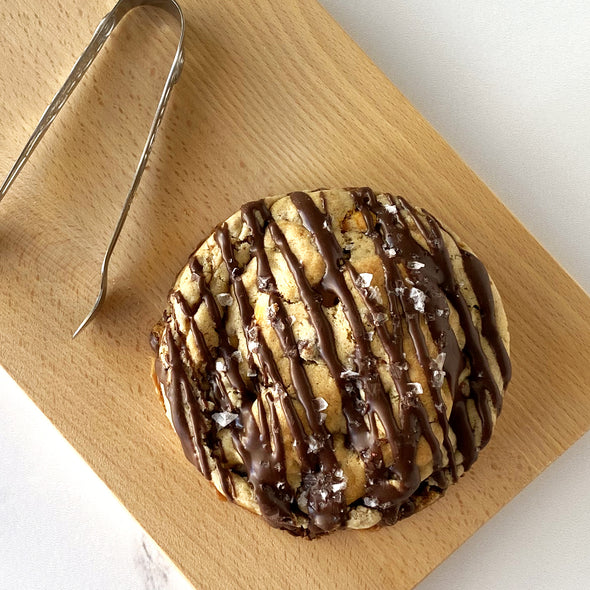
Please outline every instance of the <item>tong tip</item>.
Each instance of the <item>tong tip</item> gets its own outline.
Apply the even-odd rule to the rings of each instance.
[[[94,318],[102,304],[104,297],[104,290],[105,289],[101,288],[100,292],[95,302],[94,306],[75,331],[72,336],[72,340],[76,338],[80,332],[84,330],[87,326]]]

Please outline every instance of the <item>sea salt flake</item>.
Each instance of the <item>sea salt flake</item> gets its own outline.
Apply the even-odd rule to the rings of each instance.
[[[315,453],[319,450],[320,446],[319,443],[316,438],[312,435],[308,437],[308,452],[311,453]]]
[[[363,501],[364,505],[370,508],[377,508],[378,506],[378,501],[376,498],[367,496],[363,498]]]
[[[415,395],[419,395],[423,394],[423,388],[420,382],[408,382],[407,385],[408,392],[413,394]]]
[[[222,372],[226,372],[226,366],[224,360],[220,359],[217,359],[215,367],[216,367],[216,371],[221,373]]]
[[[332,490],[335,494],[336,493],[343,491],[347,487],[347,483],[345,480],[332,484]]]
[[[322,225],[323,228],[327,230],[331,228],[330,227],[329,223],[327,219],[325,219]]]
[[[319,423],[322,424],[324,423],[327,417],[327,414],[323,412],[320,412],[319,415]]]
[[[223,412],[213,413],[211,418],[222,428],[226,427],[238,418],[238,414],[230,413],[232,412],[222,411]]]
[[[368,299],[375,302],[379,304],[382,304],[382,299],[380,290],[377,287],[371,286],[367,288],[368,295]]]
[[[367,337],[369,341],[373,341],[374,335],[374,331],[368,331],[367,333]]]
[[[327,402],[324,398],[320,397],[316,397],[313,402],[317,410],[321,412],[321,411],[325,410],[328,406]]]
[[[433,369],[437,369],[442,370],[446,357],[446,352],[440,352],[437,356],[436,358],[431,359],[430,364],[430,368]]]
[[[373,274],[369,273],[360,273],[357,282],[358,285],[365,288],[369,287],[373,278]]]
[[[247,372],[247,376],[251,378],[257,377],[257,373],[255,370],[251,369],[250,368]]]
[[[425,265],[424,263],[417,261],[408,261],[406,265],[408,269],[413,270],[418,270],[424,267]]]
[[[378,312],[374,317],[374,322],[376,326],[378,326],[384,324],[387,320],[387,315],[382,312]]]
[[[435,369],[432,373],[432,382],[435,387],[438,388],[442,387],[446,373],[444,370]]]
[[[279,307],[277,303],[274,303],[268,307],[266,311],[267,320],[272,323],[277,317],[279,311]]]
[[[233,296],[229,293],[221,293],[216,296],[217,301],[221,306],[226,307],[232,305],[233,301]]]
[[[410,291],[409,298],[413,301],[414,307],[418,312],[423,313],[425,308],[425,303],[426,297],[425,293],[418,289],[413,286]]]
[[[296,317],[294,315],[290,315],[289,317],[290,325],[292,326],[296,321]]]
[[[236,351],[232,352],[231,357],[235,359],[238,362],[242,362],[243,358],[242,354],[240,350],[234,350]]]
[[[440,403],[435,403],[435,409],[439,412],[443,412],[443,414],[446,410],[446,406],[443,401]]]
[[[334,473],[334,477],[335,481],[332,485],[332,491],[335,493],[341,492],[345,490],[348,483],[348,481],[342,469],[337,469]]]
[[[262,276],[264,277],[258,277],[257,282],[257,283],[259,290],[264,292],[268,290],[270,286],[271,282],[271,278],[266,276]]]
[[[297,503],[299,507],[303,512],[307,513],[308,507],[307,508],[308,500],[308,495],[306,491],[304,491],[299,495],[297,499]]]
[[[259,348],[259,342],[256,340],[249,340],[248,343],[248,348],[250,352],[257,352]]]
[[[397,214],[397,206],[393,205],[385,205],[385,209],[388,213],[395,214],[393,215]]]
[[[437,308],[436,311],[436,315],[439,317],[448,317],[449,313],[448,310]]]
[[[340,375],[341,378],[352,378],[359,377],[359,373],[352,370],[347,369],[343,371],[342,371]]]
[[[395,257],[397,253],[396,248],[387,244],[386,244],[383,246],[383,250],[386,255],[391,258]]]
[[[397,368],[401,371],[405,371],[408,370],[409,366],[406,360],[403,362],[395,362],[394,365]]]

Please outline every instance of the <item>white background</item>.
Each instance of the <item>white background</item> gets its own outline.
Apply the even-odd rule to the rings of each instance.
[[[322,4],[465,160],[588,292],[590,285],[590,1],[527,0],[459,1],[322,0]],[[114,497],[13,382],[0,369],[0,589],[182,589],[189,586]],[[419,589],[577,589],[590,587],[590,437],[588,433],[420,585]]]

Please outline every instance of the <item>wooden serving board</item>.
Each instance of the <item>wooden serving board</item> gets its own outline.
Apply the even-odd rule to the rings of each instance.
[[[74,342],[70,336],[96,297],[101,259],[124,198],[176,45],[176,25],[172,18],[156,9],[137,9],[121,24],[0,206],[0,362],[198,588],[251,587],[333,588],[390,587],[410,589],[590,427],[590,300],[316,2],[181,0],[187,23],[185,68],[171,100],[147,170],[112,263],[109,297],[97,320]],[[303,187],[367,185],[401,194],[427,208],[467,240],[488,266],[505,300],[511,328],[514,376],[494,438],[472,470],[434,506],[394,527],[373,532],[344,532],[311,543],[269,528],[261,519],[219,499],[211,486],[188,464],[158,402],[150,377],[149,331],[160,315],[168,289],[189,254],[214,225],[248,200]],[[88,42],[98,21],[112,7],[108,0],[46,2],[27,0],[0,4],[0,177],[7,173],[42,112]]]

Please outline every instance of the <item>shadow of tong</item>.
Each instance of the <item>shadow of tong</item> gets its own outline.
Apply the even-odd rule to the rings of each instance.
[[[175,55],[164,86],[136,171],[102,262],[100,290],[93,307],[72,336],[74,338],[91,322],[99,310],[106,296],[108,279],[108,268],[110,259],[128,214],[130,207],[144,171],[173,86],[177,81],[181,73],[184,60],[184,50],[185,20],[181,9],[176,0],[119,0],[112,10],[103,18],[96,29],[90,42],[74,66],[65,82],[46,109],[33,133],[0,188],[0,201],[1,201],[65,103],[89,68],[114,29],[132,9],[142,6],[152,6],[165,10],[177,19],[180,27],[179,39]]]

